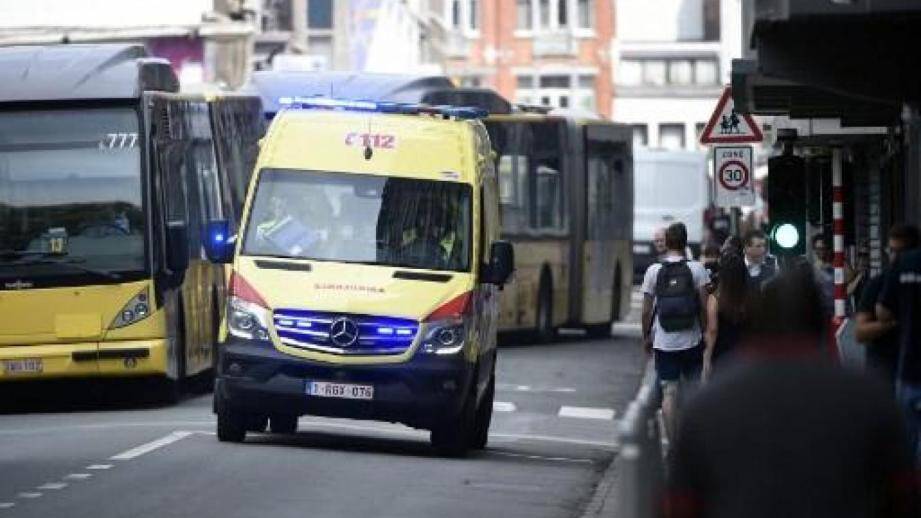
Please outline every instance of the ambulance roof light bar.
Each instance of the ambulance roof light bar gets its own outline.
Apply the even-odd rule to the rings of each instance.
[[[350,100],[334,99],[323,97],[283,97],[278,100],[280,105],[287,108],[324,109],[414,115],[422,114],[460,119],[473,119],[484,118],[488,116],[488,112],[484,109],[473,107],[460,107],[443,105],[437,106],[432,106],[421,104],[415,104],[388,102],[379,102],[360,100]]]

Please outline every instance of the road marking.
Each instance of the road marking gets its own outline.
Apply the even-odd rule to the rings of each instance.
[[[499,456],[518,458],[522,458],[532,460],[577,463],[585,463],[592,464],[594,461],[590,459],[560,457],[553,457],[537,455],[517,454],[519,453],[503,452],[494,451],[489,453]]]
[[[86,469],[89,470],[107,470],[112,468],[114,466],[111,464],[92,464],[94,465],[87,466]]]
[[[619,443],[612,441],[602,441],[577,439],[564,437],[540,435],[520,434],[490,433],[489,435],[490,439],[502,439],[510,441],[527,441],[546,442],[566,444],[582,446],[597,447],[614,450],[619,449]]]
[[[64,479],[71,480],[86,480],[92,477],[92,475],[87,473],[73,473],[65,476]]]
[[[37,492],[22,492],[18,494],[19,497],[25,499],[36,499],[41,497],[43,493]]]
[[[111,460],[131,460],[173,443],[192,435],[192,432],[184,431],[175,431],[164,437],[125,451],[109,458]]]
[[[497,388],[501,390],[505,390],[521,392],[540,393],[574,393],[578,391],[575,388],[569,387],[534,387],[527,385],[501,384],[497,384]]]
[[[493,406],[493,410],[499,412],[514,412],[517,410],[517,406],[513,403],[509,402],[494,401]]]
[[[59,490],[67,487],[69,485],[66,483],[59,483],[47,483],[41,486],[38,486],[37,489],[42,490]]]
[[[15,503],[11,502],[0,502],[0,509],[9,509],[15,507]]]
[[[579,407],[567,406],[562,406],[558,412],[559,417],[581,418],[586,419],[613,420],[615,413],[614,409],[604,408]]]

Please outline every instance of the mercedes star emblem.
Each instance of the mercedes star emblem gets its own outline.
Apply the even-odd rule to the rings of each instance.
[[[331,341],[336,345],[342,347],[348,347],[356,343],[359,334],[358,327],[354,322],[347,318],[343,317],[333,321],[330,327],[329,336]]]

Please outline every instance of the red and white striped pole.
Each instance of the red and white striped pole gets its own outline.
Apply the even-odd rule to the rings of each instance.
[[[832,336],[833,351],[837,354],[839,350],[837,343],[836,335],[846,316],[847,289],[845,279],[845,257],[844,236],[845,232],[844,211],[843,162],[843,151],[835,147],[832,158],[832,197],[833,227],[833,254],[834,288],[834,314],[831,328]]]

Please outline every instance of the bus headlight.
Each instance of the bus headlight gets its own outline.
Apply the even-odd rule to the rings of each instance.
[[[422,332],[423,340],[421,346],[421,351],[428,354],[447,355],[451,355],[459,353],[464,348],[466,333],[466,328],[463,319],[448,319],[439,321],[424,322]]]
[[[233,336],[250,340],[269,341],[268,327],[269,313],[266,308],[233,296],[228,298],[227,313],[227,322],[228,332]]]
[[[149,293],[148,288],[145,288],[125,304],[111,324],[109,329],[118,329],[136,323],[148,317],[150,313],[149,306]]]

